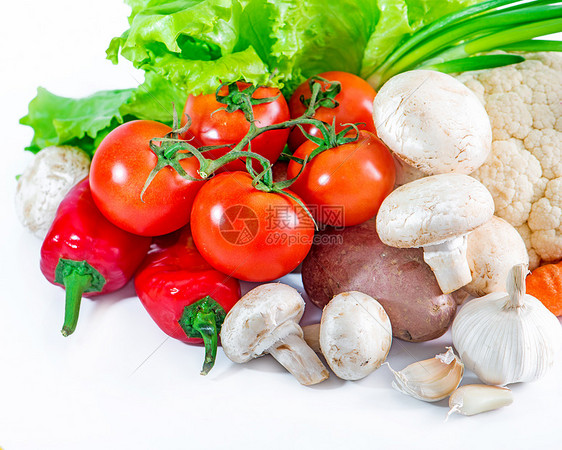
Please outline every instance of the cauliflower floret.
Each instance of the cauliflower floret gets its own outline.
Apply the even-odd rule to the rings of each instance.
[[[529,255],[531,270],[543,262],[550,262],[562,259],[562,55],[553,51],[525,55],[527,60],[519,64],[488,70],[464,73],[456,77],[479,96],[489,115],[493,132],[492,152],[485,163],[472,174],[489,189],[495,201],[496,215],[508,221],[517,229],[525,241]]]
[[[539,266],[541,259],[534,249],[531,242],[531,231],[526,223],[518,227],[515,227],[516,229],[522,237],[525,243],[529,256],[529,268],[535,268]]]

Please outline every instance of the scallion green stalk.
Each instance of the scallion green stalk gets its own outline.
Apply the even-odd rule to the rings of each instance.
[[[504,54],[499,54],[497,55],[482,55],[443,62],[424,66],[424,69],[436,70],[445,73],[453,73],[476,70],[486,69],[514,64],[524,61],[526,59],[520,55]]]
[[[562,46],[558,41],[532,40],[534,38],[562,31],[562,5],[560,0],[533,0],[521,3],[515,0],[488,0],[447,15],[429,24],[415,32],[390,54],[368,79],[375,87],[379,87],[391,77],[404,71],[419,68],[426,68],[447,72],[490,68],[522,61],[522,56],[504,55],[473,55],[498,49],[516,51],[560,51]],[[478,60],[468,61],[474,58]]]
[[[429,65],[470,56],[479,53],[491,51],[513,43],[547,34],[555,33],[562,30],[562,12],[559,18],[546,20],[517,26],[495,33],[480,37],[450,48],[442,52],[436,56],[427,60],[423,63],[417,66],[417,68],[424,68]]]
[[[397,73],[416,67],[432,56],[453,45],[452,50],[457,50],[459,41],[480,37],[493,36],[497,36],[497,30],[502,29],[509,30],[518,25],[562,17],[562,6],[552,5],[547,6],[541,5],[524,9],[520,9],[513,11],[496,11],[462,23],[458,26],[449,28],[426,43],[421,44],[395,64],[392,69]],[[459,52],[459,58],[466,56]],[[492,43],[497,38],[493,37],[493,41],[487,41]],[[453,57],[447,57],[446,59],[453,59]]]
[[[510,51],[536,52],[543,51],[562,51],[562,41],[548,40],[527,40],[523,41],[517,42],[510,44],[504,45],[498,48],[501,50]]]

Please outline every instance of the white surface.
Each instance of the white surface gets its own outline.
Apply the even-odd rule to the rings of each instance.
[[[82,96],[99,89],[133,86],[140,77],[129,65],[114,67],[103,56],[110,38],[126,29],[128,9],[118,0],[79,2],[70,0],[2,2],[0,88],[2,152],[0,199],[2,203],[0,277],[0,445],[4,450],[96,449],[299,448],[387,448],[391,445],[415,448],[556,448],[560,443],[560,402],[562,398],[562,360],[546,378],[531,384],[513,386],[515,403],[505,409],[469,418],[454,415],[445,425],[446,402],[427,404],[405,396],[390,388],[391,373],[384,367],[360,382],[343,382],[332,375],[329,380],[315,387],[302,387],[269,356],[244,365],[234,365],[219,351],[216,366],[206,378],[199,375],[203,350],[166,338],[145,312],[130,286],[117,293],[93,301],[84,299],[76,333],[65,340],[59,332],[63,315],[63,291],[45,281],[38,268],[40,242],[18,225],[13,208],[14,177],[32,156],[22,151],[31,138],[31,130],[17,124],[39,84],[61,95]],[[426,344],[409,344],[395,340],[388,359],[397,370],[416,360],[428,358],[451,344],[449,335]],[[310,322],[319,311],[310,306],[306,320]],[[467,374],[463,383],[477,382],[473,374]],[[288,281],[298,287],[298,275]]]

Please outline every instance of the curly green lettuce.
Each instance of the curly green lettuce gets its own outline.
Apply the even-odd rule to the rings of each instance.
[[[103,138],[113,129],[123,122],[138,119],[147,119],[159,121],[171,125],[173,114],[172,104],[176,104],[181,111],[188,94],[166,80],[148,72],[144,82],[138,88],[100,91],[88,97],[77,99],[58,96],[41,87],[38,88],[37,95],[30,103],[28,113],[19,123],[33,127],[34,133],[32,141],[26,149],[35,153],[43,148],[53,145],[72,145],[82,148],[91,156]]]
[[[213,93],[221,82],[231,82],[243,79],[251,83],[280,87],[285,95],[290,95],[296,86],[312,75],[331,70],[340,70],[367,76],[413,31],[447,13],[472,4],[476,0],[344,0],[329,2],[322,0],[125,0],[132,10],[129,19],[130,28],[112,40],[107,51],[107,58],[116,63],[120,55],[145,71],[145,81],[138,88],[103,91],[81,99],[59,97],[41,88],[29,106],[29,112],[20,122],[34,128],[34,138],[27,149],[36,152],[49,145],[71,144],[82,148],[92,155],[100,142],[113,128],[126,121],[136,119],[150,119],[168,123],[172,122],[172,102],[180,112],[188,94]]]
[[[209,93],[214,91],[218,81],[231,82],[242,79],[253,83],[284,87],[284,94],[290,94],[296,86],[312,75],[329,70],[341,70],[363,75],[371,73],[400,42],[418,28],[445,14],[476,2],[473,0],[447,0],[440,2],[429,0],[341,0],[337,2],[327,2],[323,0],[147,0],[129,0],[133,12],[129,19],[130,27],[122,36],[113,39],[107,51],[108,58],[116,63],[119,54],[131,61],[135,67],[154,72],[193,93]]]

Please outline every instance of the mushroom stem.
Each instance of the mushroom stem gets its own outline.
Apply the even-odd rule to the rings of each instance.
[[[302,327],[304,339],[310,348],[315,352],[320,354],[322,353],[320,345],[320,323],[316,323],[318,324],[313,324]]]
[[[467,250],[467,234],[436,244],[423,246],[424,254],[424,260],[431,268],[443,293],[448,294],[458,289],[471,282],[472,278],[466,254]]]
[[[313,350],[309,347],[302,337],[293,333],[287,335],[275,342],[266,352],[270,354],[292,374],[296,377],[299,382],[304,385],[311,385],[316,384],[328,378],[329,373]]]

